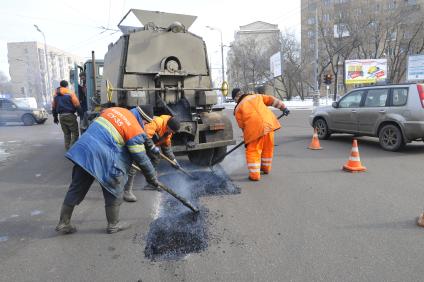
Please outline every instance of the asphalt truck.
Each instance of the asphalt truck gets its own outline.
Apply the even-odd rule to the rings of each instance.
[[[228,90],[228,85],[224,82],[220,88],[212,87],[211,71],[209,66],[206,45],[202,38],[188,31],[188,30],[197,17],[188,15],[131,9],[124,17],[118,25],[122,34],[116,42],[110,44],[104,58],[102,90],[100,96],[101,104],[110,104],[126,107],[137,107],[156,116],[166,114],[178,117],[181,122],[181,130],[173,136],[173,149],[175,153],[187,154],[190,161],[198,165],[210,165],[220,161],[225,154],[228,146],[235,144],[231,122],[224,114],[223,107],[216,106],[218,96],[216,90],[220,90],[225,96]],[[124,25],[125,19],[131,14],[140,22],[140,26],[132,26]]]

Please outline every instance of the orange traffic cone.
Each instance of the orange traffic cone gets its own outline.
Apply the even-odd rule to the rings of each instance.
[[[314,132],[312,140],[308,148],[312,150],[320,150],[323,148],[320,145],[318,137],[317,130],[318,129],[314,128]]]
[[[357,141],[356,139],[353,139],[353,143],[352,147],[351,154],[347,163],[343,166],[343,170],[350,172],[361,172],[366,171],[366,167],[362,166],[360,159]]]
[[[417,221],[417,225],[423,227],[424,227],[424,213],[421,213]]]

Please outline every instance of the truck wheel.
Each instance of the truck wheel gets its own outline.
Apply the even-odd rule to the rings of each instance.
[[[191,162],[197,165],[202,166],[209,166],[214,165],[221,161],[222,156],[225,155],[225,154],[227,150],[227,146],[222,146],[224,147],[220,147],[214,148],[201,150],[191,151],[188,152],[188,157],[190,161]]]
[[[405,144],[402,134],[401,130],[395,125],[391,124],[387,124],[381,128],[378,135],[380,144],[383,149],[389,151],[397,151],[402,148]]]
[[[188,153],[188,157],[190,161],[191,162],[197,165],[202,166],[208,166],[211,164],[213,156],[214,149],[206,149],[202,150],[190,151]]]
[[[214,149],[214,155],[212,160],[212,164],[214,165],[224,160],[221,158],[226,154],[227,150],[227,146],[222,146],[224,147],[218,147]]]
[[[27,114],[23,116],[22,120],[25,126],[32,126],[35,122],[35,120],[32,115],[28,114]]]

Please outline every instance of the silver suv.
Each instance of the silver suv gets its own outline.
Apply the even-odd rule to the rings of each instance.
[[[424,84],[404,84],[366,87],[354,89],[346,94],[338,102],[333,102],[332,106],[318,107],[314,109],[309,119],[310,124],[317,129],[319,139],[328,139],[332,133],[349,133],[361,136],[373,136],[378,137],[382,148],[389,151],[397,151],[407,143],[417,140],[424,140]]]
[[[41,124],[45,123],[48,117],[48,113],[43,109],[35,109],[30,107],[27,103],[17,100],[12,99],[0,98],[0,125],[4,124],[7,122],[23,122],[27,126],[33,125],[34,123]]]

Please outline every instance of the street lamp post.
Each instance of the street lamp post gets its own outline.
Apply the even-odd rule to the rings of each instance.
[[[211,30],[215,30],[220,32],[220,39],[221,45],[220,43],[221,51],[221,62],[222,80],[224,83],[225,79],[224,62],[223,48],[224,46],[223,44],[222,31],[221,29],[209,26],[206,26],[207,28]]]
[[[34,26],[38,32],[39,32],[42,34],[44,41],[44,48],[46,64],[47,80],[47,91],[49,94],[50,95],[52,91],[51,90],[51,85],[49,67],[48,56],[47,51],[47,47],[45,35],[43,31],[35,24],[34,25]],[[45,94],[44,100],[46,100],[43,102],[47,103],[47,94]]]

